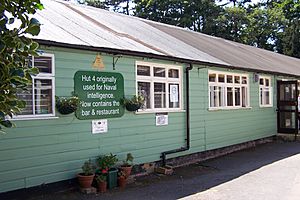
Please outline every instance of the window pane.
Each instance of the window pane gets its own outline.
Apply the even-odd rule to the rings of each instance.
[[[146,76],[150,76],[150,68],[151,67],[147,66],[138,65],[137,68],[137,75]]]
[[[209,74],[209,82],[215,82],[216,80],[216,74]]]
[[[264,85],[264,79],[262,78],[259,79],[259,84],[262,85]]]
[[[35,98],[35,114],[48,114],[52,113],[52,80],[48,80],[36,79],[34,80]]]
[[[240,97],[241,93],[240,88],[235,88],[235,106],[240,106],[241,105],[241,101],[239,100],[241,100]]]
[[[265,86],[269,87],[268,86],[270,85],[269,80],[270,79],[265,79]]]
[[[225,81],[225,75],[221,74],[219,74],[218,77],[218,82],[224,83]]]
[[[246,95],[248,95],[247,91],[247,87],[242,87],[242,107],[247,107],[248,105],[248,96]]]
[[[269,89],[265,89],[264,92],[265,101],[265,105],[270,105],[270,90]]]
[[[265,104],[263,103],[264,101],[263,92],[263,88],[260,88],[260,95],[259,93],[260,97],[260,105],[261,105]]]
[[[169,69],[168,74],[169,77],[172,78],[179,78],[179,70],[177,69]]]
[[[165,71],[167,70],[164,68],[162,68],[154,67],[154,76],[159,77],[165,77],[166,75]]]
[[[231,87],[227,87],[227,106],[233,106],[233,88]]]
[[[148,82],[138,82],[138,94],[143,96],[145,100],[144,105],[141,107],[144,109],[149,109],[151,108],[150,91],[150,83]]]
[[[243,75],[242,80],[242,84],[247,84],[247,77],[244,77]]]
[[[227,78],[227,83],[233,83],[233,79],[232,75],[228,75],[226,76]]]
[[[218,99],[219,97],[218,102],[220,107],[224,107],[225,105],[225,87],[218,87]]]
[[[297,100],[296,99],[296,87],[295,87],[293,83],[293,85],[289,84],[283,84],[281,85],[280,86],[280,100],[289,101]]]
[[[29,85],[27,88],[27,90],[19,90],[17,93],[17,98],[26,102],[26,107],[24,108],[23,109],[19,114],[22,115],[32,115],[33,113],[33,107],[32,90],[32,85]]]
[[[240,84],[240,76],[234,76],[234,83],[236,83]]]
[[[165,108],[166,106],[166,96],[165,87],[165,83],[154,83],[154,108]]]
[[[210,86],[210,107],[218,107],[218,96],[217,98],[218,94],[218,87],[214,86]]]
[[[169,108],[179,108],[179,97],[180,99],[179,90],[179,84],[169,84]]]
[[[38,68],[40,73],[52,73],[52,58],[50,57],[40,56],[38,57],[34,57],[34,67],[37,67]]]
[[[280,115],[280,127],[283,128],[295,128],[295,123],[296,119],[295,121],[296,116],[294,112],[282,112],[281,110]]]

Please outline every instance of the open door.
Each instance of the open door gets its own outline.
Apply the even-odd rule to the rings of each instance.
[[[298,82],[296,81],[277,81],[277,125],[278,133],[293,133],[297,134],[298,132]]]

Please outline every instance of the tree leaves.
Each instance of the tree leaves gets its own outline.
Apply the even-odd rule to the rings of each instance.
[[[40,24],[38,20],[34,18],[32,18],[29,22],[28,27],[25,31],[25,32],[30,34],[34,36],[38,35],[40,31]]]
[[[255,4],[250,4],[251,0],[229,0],[224,4],[220,6],[220,1],[210,0],[119,0],[86,0],[87,4],[93,6],[128,14],[126,6],[129,2],[135,6],[133,10],[134,15],[143,18],[173,25],[179,26],[207,34],[247,44],[274,51],[288,55],[300,58],[300,0],[289,0],[261,1]],[[121,5],[126,5],[123,9]]]
[[[32,39],[25,37],[25,33],[34,36],[39,34],[40,30],[40,24],[38,20],[34,18],[31,18],[31,14],[35,13],[37,9],[43,9],[43,7],[39,0],[28,0],[24,1],[14,0],[8,1],[1,1],[0,12],[0,31],[1,35],[0,40],[0,96],[0,132],[4,133],[3,127],[8,128],[13,127],[13,124],[5,117],[7,116],[11,117],[14,115],[19,113],[25,106],[25,102],[17,98],[17,92],[20,91],[25,90],[32,81],[30,76],[38,74],[38,69],[30,67],[28,64],[28,55],[37,55],[38,43],[32,41]],[[13,24],[18,20],[22,23],[18,27],[8,30],[7,25]]]
[[[2,120],[1,122],[0,120],[0,125],[1,125],[7,128],[10,128],[14,125],[8,120]]]

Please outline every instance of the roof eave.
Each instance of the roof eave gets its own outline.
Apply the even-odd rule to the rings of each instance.
[[[227,65],[216,63],[188,59],[176,57],[164,55],[160,55],[152,53],[150,53],[135,51],[128,50],[118,49],[103,47],[98,47],[82,45],[64,43],[40,39],[33,39],[41,45],[58,47],[75,49],[82,50],[94,51],[99,52],[99,51],[104,53],[111,54],[115,55],[120,54],[129,56],[144,57],[152,59],[158,59],[177,62],[184,63],[193,64],[204,65],[210,67],[218,67],[228,69],[236,70],[240,70],[252,72],[267,73],[277,75],[288,76],[298,78],[300,78],[300,76],[294,74],[282,73],[274,71],[261,70],[242,67],[237,66]]]

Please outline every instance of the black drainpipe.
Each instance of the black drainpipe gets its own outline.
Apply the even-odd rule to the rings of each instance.
[[[167,151],[161,153],[162,165],[165,166],[166,164],[166,155],[175,153],[185,151],[190,149],[190,114],[189,97],[190,96],[189,89],[189,71],[192,70],[193,67],[191,63],[190,66],[185,68],[186,76],[186,145],[187,146],[176,149]]]

